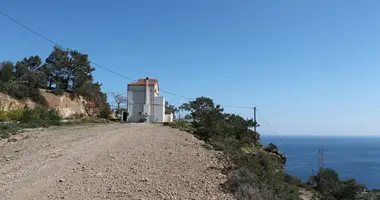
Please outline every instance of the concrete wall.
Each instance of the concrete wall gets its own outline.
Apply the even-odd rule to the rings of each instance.
[[[164,122],[173,122],[173,113],[169,113],[171,114],[165,114],[165,117]]]
[[[128,102],[128,111],[129,115],[128,116],[127,121],[132,122],[139,122],[143,119],[146,119],[146,122],[163,122],[165,117],[165,99],[162,97],[157,97],[157,87],[152,86],[148,86],[148,97],[146,100],[146,86],[128,86],[127,96]]]
[[[146,88],[145,86],[128,86],[127,96],[128,104],[128,113],[129,113],[127,121],[134,122],[140,122],[140,120],[146,118],[144,114],[146,113],[146,117],[150,115],[150,107],[148,106],[144,106],[145,104],[146,98],[145,94]],[[148,91],[148,97],[151,96],[152,92],[154,91],[154,87],[153,86],[149,86]],[[148,98],[146,103],[150,104],[151,98]],[[146,119],[149,120],[149,118]]]
[[[165,116],[165,101],[164,97],[154,97],[154,99],[152,103],[153,105],[151,112],[151,121],[154,122],[164,122]]]

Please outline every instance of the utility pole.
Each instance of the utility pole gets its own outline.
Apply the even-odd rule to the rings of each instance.
[[[254,122],[254,131],[256,132],[257,127],[261,126],[257,123],[256,116],[256,111],[257,111],[256,107],[253,108]]]

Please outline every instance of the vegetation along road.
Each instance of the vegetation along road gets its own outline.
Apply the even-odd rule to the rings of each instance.
[[[225,181],[225,176],[221,174],[216,152],[204,149],[201,145],[203,143],[187,133],[171,128],[158,125],[138,124],[111,124],[107,125],[99,125],[51,128],[42,130],[33,130],[16,135],[16,140],[0,141],[0,199],[4,200],[17,199],[73,199],[77,200],[84,199],[219,199],[231,199],[231,196],[222,192],[219,185]]]

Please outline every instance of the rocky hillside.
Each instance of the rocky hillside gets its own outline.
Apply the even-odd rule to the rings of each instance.
[[[95,114],[93,109],[89,109],[88,102],[81,96],[76,95],[72,95],[69,93],[64,93],[61,95],[56,95],[48,91],[49,90],[40,89],[40,93],[45,99],[49,108],[52,108],[57,110],[62,118],[67,118],[71,116],[76,115],[91,116]],[[22,109],[26,107],[31,108],[35,107],[36,103],[29,99],[23,100],[18,100],[4,93],[0,93],[0,110],[7,112],[7,111],[14,110]]]

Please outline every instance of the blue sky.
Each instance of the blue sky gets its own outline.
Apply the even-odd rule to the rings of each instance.
[[[120,0],[102,1],[78,1],[70,0],[53,2],[45,0],[26,1],[16,0],[1,0],[0,10],[65,47],[75,49],[88,54],[90,59],[108,68],[132,78],[152,77],[158,78],[161,89],[189,97],[208,96],[214,99],[217,103],[244,106],[257,106],[266,119],[270,123],[271,129],[261,120],[260,133],[270,134],[273,128],[279,135],[290,134],[324,134],[343,135],[380,134],[380,67],[380,1],[371,0],[365,1],[337,0],[305,1],[301,0],[273,1],[248,1],[202,0],[184,1],[174,0],[152,1],[124,1]],[[0,15],[0,60],[19,60],[26,56],[37,55],[46,58],[52,49],[52,45]],[[103,83],[103,89],[107,92],[115,92],[126,93],[126,87],[129,81],[99,68],[95,72],[95,79]],[[228,112],[233,112],[246,116],[252,116],[252,110],[248,109],[224,108]],[[164,94],[170,103],[178,105],[186,100],[173,96]]]

